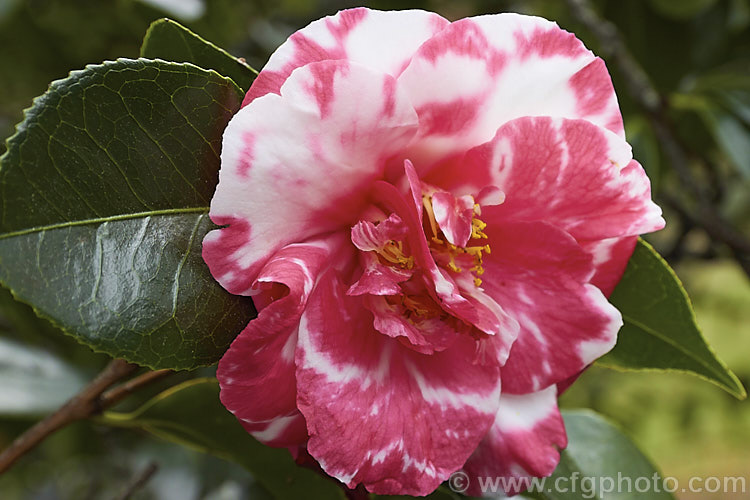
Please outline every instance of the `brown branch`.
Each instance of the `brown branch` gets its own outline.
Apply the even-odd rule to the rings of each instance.
[[[145,469],[133,478],[126,489],[116,500],[128,500],[140,489],[145,485],[158,470],[158,465],[154,462],[150,462]]]
[[[666,100],[653,85],[644,70],[628,50],[615,25],[598,15],[591,6],[589,0],[566,0],[573,17],[593,34],[598,42],[604,56],[617,67],[621,74],[630,96],[644,111],[652,126],[664,153],[686,191],[697,200],[696,209],[693,213],[688,213],[680,202],[671,195],[669,203],[679,205],[692,222],[703,229],[712,238],[725,244],[732,252],[750,278],[750,240],[730,224],[714,207],[711,194],[704,184],[695,178],[689,167],[692,159],[706,167],[710,165],[706,159],[692,154],[674,131],[674,127],[666,113]]]
[[[106,390],[113,385],[126,377],[136,370],[137,366],[120,359],[116,359],[111,361],[95,379],[86,386],[78,393],[52,414],[33,426],[16,439],[13,443],[0,453],[0,474],[6,471],[21,457],[40,443],[50,435],[70,423],[88,418],[112,406],[142,386],[162,378],[172,372],[168,370],[147,372],[114,389]]]
[[[143,387],[174,373],[172,370],[166,369],[146,372],[112,389],[108,390],[101,395],[99,399],[99,407],[103,410],[113,406],[134,392]]]

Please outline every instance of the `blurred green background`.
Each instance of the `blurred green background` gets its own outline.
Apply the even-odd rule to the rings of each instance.
[[[478,14],[511,11],[542,15],[573,31],[608,62],[621,103],[629,142],[652,179],[656,201],[665,209],[667,229],[647,239],[672,263],[694,301],[697,317],[710,344],[747,387],[750,381],[750,258],[742,246],[750,236],[750,0],[601,0],[592,3],[597,12],[615,25],[628,49],[662,97],[657,112],[645,113],[628,84],[634,75],[626,74],[609,59],[612,49],[583,27],[562,0],[500,1],[481,0],[465,1],[428,0],[413,2],[381,1],[364,4],[377,9],[420,8],[436,11],[451,20]],[[167,15],[260,69],[271,52],[295,30],[320,17],[360,4],[328,0],[235,1],[225,0],[0,0],[0,137],[9,137],[34,97],[43,93],[50,82],[88,64],[119,57],[137,58],[141,39],[151,21]],[[704,380],[678,373],[624,373],[593,367],[562,398],[563,407],[590,406],[624,428],[665,474],[685,482],[692,476],[745,476],[750,484],[750,402],[738,401]],[[133,432],[82,422],[69,427],[46,441],[0,480],[0,499],[114,499],[151,461],[159,465],[156,474],[132,497],[141,499],[264,498],[264,491],[238,466]],[[108,361],[59,333],[0,289],[0,447],[67,398]],[[681,183],[654,124],[661,119],[689,154],[684,167],[691,181]],[[182,379],[212,374],[212,369],[174,375],[127,404],[131,405]],[[678,494],[680,498],[741,498],[725,494]],[[704,216],[707,210],[722,222]]]

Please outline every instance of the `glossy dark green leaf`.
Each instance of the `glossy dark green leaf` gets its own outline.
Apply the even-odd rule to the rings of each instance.
[[[708,345],[697,325],[690,301],[678,278],[667,264],[650,245],[640,239],[623,277],[610,298],[610,302],[622,312],[624,324],[619,333],[617,344],[612,351],[598,361],[600,365],[623,369],[649,369],[672,370],[690,372],[716,384],[739,398],[744,398],[746,393],[738,379],[715,354]]]
[[[245,431],[236,419],[220,404],[218,382],[211,377],[185,382],[162,393],[134,412],[125,414],[109,412],[103,416],[102,422],[110,425],[143,429],[162,438],[239,463],[253,473],[257,481],[278,499],[341,500],[345,498],[343,492],[335,482],[307,469],[297,466],[287,450],[271,448],[260,444]]]
[[[571,500],[590,499],[613,500],[621,499],[666,500],[675,498],[670,492],[677,487],[673,478],[665,481],[650,462],[621,431],[592,411],[563,411],[569,444],[561,454],[561,461],[552,476],[541,481],[536,488],[532,487],[524,496],[544,500]]]
[[[32,305],[38,313],[95,350],[155,368],[190,368],[215,362],[254,313],[250,300],[229,295],[212,279],[200,255],[202,237],[212,226],[206,214],[218,176],[222,131],[242,100],[242,92],[227,78],[192,65],[140,59],[110,62],[72,73],[69,78],[52,83],[48,92],[34,102],[0,162],[0,280],[19,300]]]
[[[211,69],[234,80],[244,91],[248,90],[257,72],[241,59],[235,57],[176,22],[167,18],[158,20],[151,24],[145,36],[141,50],[141,56],[150,59],[161,59],[178,62],[188,62],[204,68]]]

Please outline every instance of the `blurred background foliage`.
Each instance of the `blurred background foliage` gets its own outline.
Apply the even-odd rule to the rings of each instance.
[[[508,11],[542,15],[573,31],[608,62],[622,106],[629,142],[652,179],[655,198],[665,210],[667,229],[648,238],[677,270],[695,304],[698,321],[710,343],[747,387],[750,383],[750,251],[747,246],[750,235],[750,0],[599,0],[592,3],[596,12],[615,26],[623,44],[647,76],[658,95],[643,95],[631,72],[615,60],[623,55],[572,13],[569,2],[558,0],[463,0],[427,0],[407,2],[384,0],[365,4],[380,10],[411,7],[437,11],[450,20],[472,15]],[[138,57],[141,39],[152,20],[170,16],[260,70],[269,54],[294,30],[319,17],[359,4],[329,0],[0,0],[0,137],[9,137],[34,97],[42,94],[50,82],[88,64],[119,57]],[[115,499],[154,462],[159,468],[131,497],[142,499],[218,499],[267,498],[267,494],[238,466],[136,433],[83,422],[64,429],[37,448],[0,481],[0,499]],[[748,476],[750,460],[750,405],[697,378],[677,373],[624,373],[593,367],[562,398],[563,407],[588,406],[604,414],[627,431],[665,474],[686,482],[690,476]],[[0,449],[41,416],[53,410],[99,371],[108,360],[60,333],[0,289]],[[180,380],[213,374],[210,368],[174,375],[120,405],[125,411]],[[664,130],[686,154],[677,157],[665,141]],[[677,494],[681,498],[711,498],[710,494]],[[719,492],[712,498],[732,498]]]

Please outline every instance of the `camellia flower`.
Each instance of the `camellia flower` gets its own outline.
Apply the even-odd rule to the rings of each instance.
[[[622,317],[606,299],[621,276],[639,234],[663,227],[660,209],[650,201],[650,183],[624,139],[622,120],[607,68],[571,34],[540,18],[504,13],[449,22],[435,14],[421,11],[382,12],[359,8],[321,19],[294,34],[273,54],[225,131],[219,182],[209,215],[221,227],[206,236],[202,253],[214,276],[230,293],[252,295],[259,313],[238,336],[218,366],[222,402],[253,436],[266,444],[309,452],[325,472],[352,488],[361,483],[374,493],[426,495],[458,469],[475,476],[522,478],[551,474],[567,439],[556,401],[558,388],[613,346]]]

